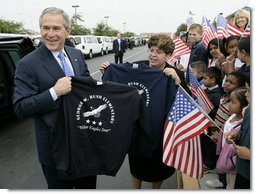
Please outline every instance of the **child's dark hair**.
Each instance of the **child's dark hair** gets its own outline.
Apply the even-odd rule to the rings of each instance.
[[[214,45],[218,47],[219,47],[220,52],[226,57],[228,54],[221,39],[215,38],[209,41],[211,42],[208,43],[207,50],[207,54],[209,59],[212,59],[213,58],[211,54],[210,53],[210,45]]]
[[[203,61],[194,61],[196,62],[192,62],[190,65],[191,68],[193,69],[193,68],[197,70],[199,72],[204,72],[206,69],[206,63]]]
[[[245,86],[246,77],[245,74],[244,74],[240,72],[234,71],[230,73],[229,72],[228,76],[231,75],[235,77],[238,81],[239,85],[239,87],[241,87]]]
[[[250,75],[245,75],[245,81],[250,87]]]
[[[205,74],[210,78],[215,78],[216,84],[218,84],[220,87],[222,84],[222,73],[220,69],[219,68],[215,66],[212,66],[208,68],[204,71],[204,75]]]
[[[250,36],[247,37],[243,38],[239,41],[239,42],[237,46],[237,47],[240,51],[243,50],[250,55]]]
[[[232,91],[236,93],[237,98],[239,101],[242,108],[246,107],[248,104],[248,100],[247,102],[245,94],[246,92],[246,88],[244,87],[238,87],[240,88],[236,88],[236,89]]]
[[[241,37],[236,35],[232,35],[227,38],[224,37],[222,41],[224,46],[226,47],[229,43],[230,41],[234,40],[238,40],[239,41]]]

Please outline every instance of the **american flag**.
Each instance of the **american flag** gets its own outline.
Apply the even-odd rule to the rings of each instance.
[[[179,87],[177,91],[176,97],[174,102],[168,114],[165,124],[164,128],[163,147],[163,161],[166,165],[171,166],[192,177],[198,179],[203,177],[203,168],[201,152],[201,147],[199,135],[210,125],[210,122],[200,110],[196,106],[187,95],[183,89],[184,88]]]
[[[187,18],[186,22],[187,28],[187,32],[189,29],[189,28],[194,22],[192,17],[188,17],[190,18]]]
[[[234,35],[243,36],[244,30],[240,28],[239,28],[233,24],[231,22],[227,21],[227,26],[229,35]]]
[[[203,16],[202,20],[203,32],[202,36],[202,40],[206,46],[207,48],[209,41],[215,38],[216,38],[216,33],[214,27],[211,25],[209,20],[204,16]]]
[[[190,53],[191,51],[186,45],[180,38],[181,37],[177,37],[173,38],[173,41],[175,45],[175,49],[174,49],[173,53],[168,60],[168,63],[172,64],[173,62],[177,61],[178,58],[183,55],[186,54]]]
[[[210,100],[207,95],[199,84],[197,80],[190,69],[189,70],[189,77],[190,89],[192,93],[197,99],[197,101],[198,103],[207,114],[214,108],[214,106]]]
[[[228,37],[227,26],[227,19],[220,14],[219,14],[217,18],[217,32],[218,38],[224,39],[222,38],[227,37]]]

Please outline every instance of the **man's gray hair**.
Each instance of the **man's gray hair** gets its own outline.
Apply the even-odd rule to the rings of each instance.
[[[58,15],[62,15],[64,19],[65,22],[64,23],[65,28],[67,29],[71,29],[71,21],[67,13],[63,10],[59,8],[53,7],[49,7],[45,9],[44,9],[41,14],[39,20],[39,24],[41,29],[42,23],[42,19],[45,14]]]

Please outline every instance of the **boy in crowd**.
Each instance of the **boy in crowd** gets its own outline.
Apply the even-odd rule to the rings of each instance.
[[[209,67],[203,74],[204,87],[206,87],[205,92],[209,98],[209,99],[212,103],[214,107],[210,112],[208,115],[214,120],[219,106],[220,100],[223,94],[222,87],[221,88],[222,82],[221,71],[219,68],[215,67]],[[216,155],[216,146],[214,142],[206,135],[205,134],[201,134],[201,141],[202,149],[203,161],[205,169],[205,172],[208,171],[215,169],[216,164],[217,160]],[[211,131],[208,130],[208,135],[211,136]]]
[[[201,61],[205,62],[206,66],[208,65],[208,59],[207,50],[203,42],[202,41],[203,28],[200,24],[194,23],[190,26],[188,36],[189,40],[192,45],[191,50],[189,61],[187,69],[187,72],[189,72],[189,65],[193,62],[197,61]],[[189,76],[187,73],[186,78],[186,79],[189,84]]]
[[[192,62],[190,65],[191,70],[193,74],[197,80],[200,86],[204,85],[203,84],[203,73],[206,69],[206,64],[202,61],[195,61],[197,62]]]

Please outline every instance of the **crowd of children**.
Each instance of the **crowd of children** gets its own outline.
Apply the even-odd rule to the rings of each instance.
[[[236,188],[241,189],[250,189],[250,114],[249,110],[250,94],[250,68],[251,64],[250,53],[250,36],[246,37],[242,36],[232,35],[223,39],[216,38],[211,40],[206,48],[202,40],[202,26],[196,24],[192,24],[189,29],[188,34],[188,38],[192,44],[190,58],[187,68],[187,72],[191,70],[199,83],[204,90],[214,107],[208,115],[216,122],[208,128],[207,134],[200,134],[201,141],[204,170],[206,174],[215,170],[219,177],[215,180],[207,180],[206,185],[210,187],[232,189]],[[245,10],[240,10],[236,15],[234,20],[240,28],[245,29],[250,19]],[[189,83],[189,77],[187,73],[186,79]],[[178,63],[179,68],[183,66]]]

